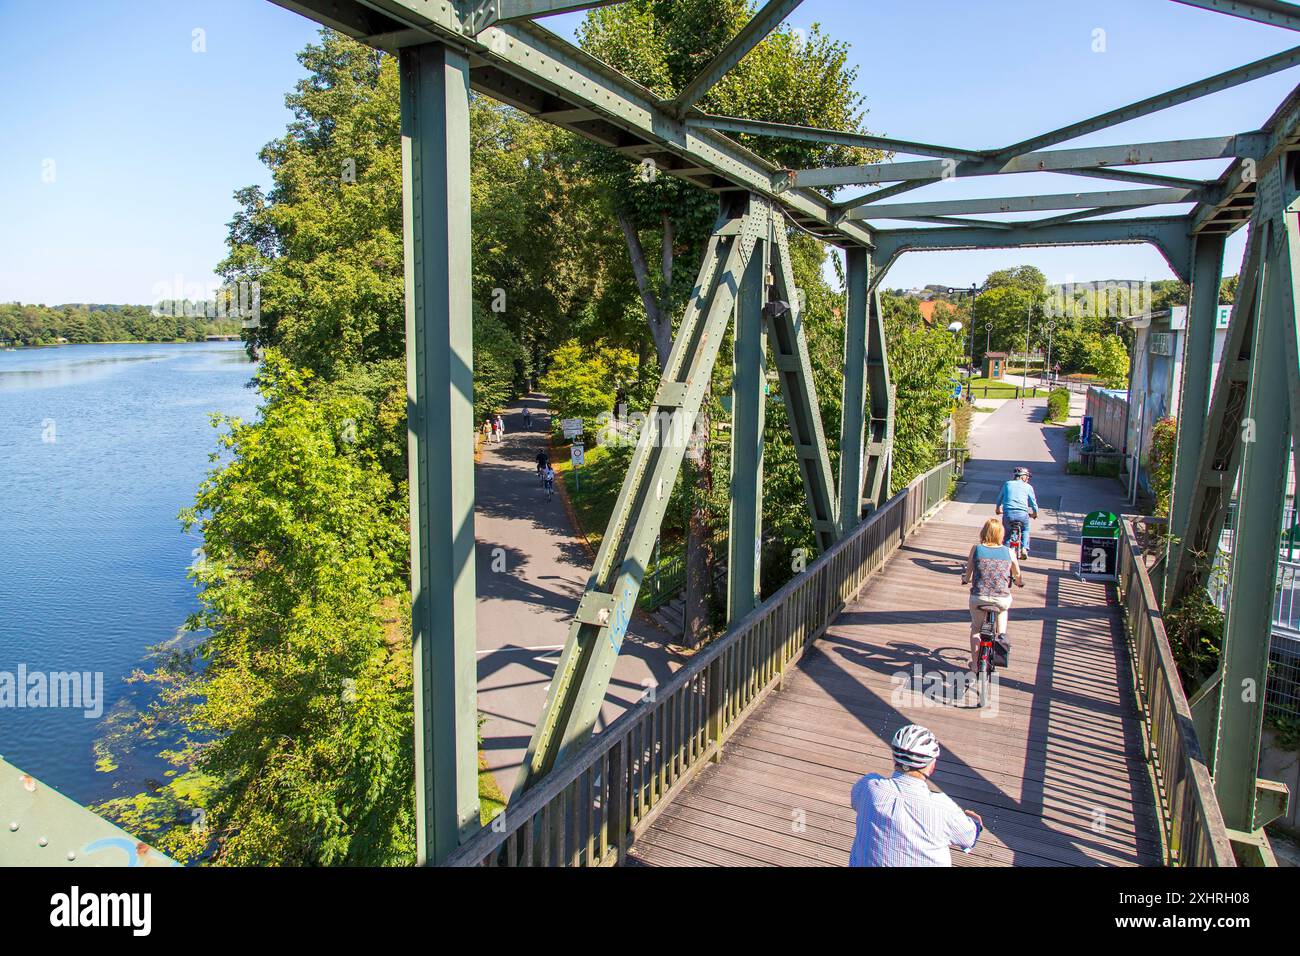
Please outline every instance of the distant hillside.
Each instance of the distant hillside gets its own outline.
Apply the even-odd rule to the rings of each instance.
[[[239,336],[241,321],[235,318],[209,318],[198,308],[199,315],[155,315],[152,306],[117,304],[67,304],[54,307],[16,303],[0,304],[0,346],[26,346],[138,341],[143,342],[204,341],[208,336]]]

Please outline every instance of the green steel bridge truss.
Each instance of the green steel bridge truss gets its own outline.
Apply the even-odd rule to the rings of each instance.
[[[1285,807],[1286,792],[1257,776],[1274,586],[1289,444],[1300,424],[1300,359],[1295,280],[1300,244],[1300,91],[1294,91],[1263,128],[1216,137],[1091,147],[1052,147],[1300,64],[1300,46],[1001,148],[973,149],[706,114],[696,107],[703,95],[797,6],[800,0],[767,0],[734,39],[674,98],[666,101],[537,24],[536,17],[604,5],[564,0],[273,0],[278,4],[401,58],[417,777],[420,859],[436,863],[477,827],[468,96],[473,89],[719,195],[720,214],[654,401],[530,746],[517,789],[530,788],[592,731],[708,381],[728,327],[734,332],[734,440],[728,583],[728,616],[741,618],[758,600],[764,382],[769,354],[781,380],[817,540],[824,550],[888,495],[894,406],[877,289],[891,264],[906,251],[1119,243],[1151,243],[1191,289],[1169,550],[1161,571],[1167,606],[1203,583],[1234,485],[1240,504],[1221,668],[1193,702],[1198,732],[1214,773],[1217,796],[1240,851],[1268,857],[1260,829]],[[848,293],[840,475],[831,474],[786,246],[789,223],[845,250]],[[1131,188],[988,199],[882,202],[942,179],[1042,171],[1120,182]],[[812,170],[781,170],[729,137],[729,132],[880,148],[925,159]],[[1217,382],[1211,383],[1214,325],[1225,238],[1248,225],[1248,251]],[[1300,6],[1277,0],[1174,0],[1206,10],[1300,31]],[[1143,170],[1153,164],[1208,159],[1231,161],[1213,180],[1184,179]],[[846,184],[881,187],[837,204],[818,189]],[[1107,215],[1181,204],[1190,212],[1102,219]],[[1029,221],[982,220],[981,213],[1048,213]],[[879,229],[878,219],[918,223],[916,227]]]

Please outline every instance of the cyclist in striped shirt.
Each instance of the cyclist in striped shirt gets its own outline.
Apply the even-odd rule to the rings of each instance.
[[[858,822],[848,865],[858,867],[921,866],[951,866],[951,846],[968,853],[974,846],[982,829],[982,819],[974,811],[962,811],[948,795],[931,790],[928,784],[941,749],[931,731],[913,723],[898,730],[890,744],[896,771],[888,778],[873,773],[862,777],[852,789],[851,800]]]

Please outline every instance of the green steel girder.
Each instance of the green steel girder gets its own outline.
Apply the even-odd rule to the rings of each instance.
[[[1022,141],[999,150],[994,154],[998,159],[1005,160],[1028,152],[1035,151],[1181,104],[1264,77],[1300,64],[1300,47],[1295,47],[1174,89]]]
[[[949,160],[930,160],[797,170],[784,173],[782,179],[787,185],[809,187],[855,185],[873,185],[889,182],[1044,172],[1077,173],[1090,169],[1198,160],[1246,157],[1262,158],[1267,138],[1261,131],[1230,136],[1140,143],[1128,145],[1058,149],[1026,153],[1001,161],[990,159],[957,161]]]
[[[805,500],[819,549],[825,551],[835,542],[838,528],[835,487],[802,319],[799,291],[796,287],[784,221],[774,215],[772,226],[772,295],[765,311],[768,343],[778,377],[805,490]]]
[[[1185,528],[1191,509],[1190,496],[1179,489],[1192,489],[1206,433],[1206,421],[1213,373],[1214,345],[1226,237],[1221,234],[1206,233],[1197,236],[1194,242],[1189,285],[1190,289],[1178,403],[1179,424],[1176,434],[1176,449],[1169,517],[1170,528]],[[1171,538],[1165,563],[1166,575],[1162,593],[1169,593],[1169,571],[1181,561],[1182,541]]]
[[[853,133],[728,116],[701,114],[687,117],[686,124],[690,127],[736,133],[856,147],[888,150],[960,160],[979,159],[984,155],[978,151],[858,133]],[[774,186],[782,192],[789,187],[787,170],[774,178]]]
[[[1195,202],[1200,197],[1197,188],[1160,188],[1010,197],[980,198],[876,205],[850,210],[849,217],[855,219],[885,219],[901,217],[1026,212],[1065,209],[1124,207]]]
[[[403,50],[400,63],[402,140],[411,561],[418,859],[423,863],[437,863],[479,826],[476,687],[473,366],[472,352],[468,62],[463,54],[439,43]]]
[[[890,376],[879,288],[875,285],[869,293],[866,363],[870,416],[867,423],[865,442],[865,462],[862,495],[862,511],[869,512],[882,506],[890,496],[892,469],[892,448],[894,436],[894,391]]]
[[[1166,608],[1175,606],[1191,591],[1205,583],[1220,539],[1227,503],[1231,496],[1240,460],[1242,429],[1250,388],[1250,350],[1254,340],[1258,279],[1263,257],[1261,231],[1257,220],[1251,227],[1244,260],[1204,428],[1191,481],[1184,480],[1173,487],[1173,500],[1183,499],[1178,511],[1179,522],[1170,524],[1170,532],[1179,544],[1169,555],[1164,596]]]
[[[1000,248],[1147,242],[1156,247],[1179,278],[1187,282],[1190,268],[1191,238],[1188,232],[1188,218],[1181,217],[1153,217],[1118,220],[1069,222],[1048,227],[1024,222],[1013,223],[1011,229],[968,227],[932,229],[900,229],[880,230],[875,233],[876,248],[872,255],[875,266],[870,284],[874,287],[902,252],[957,249]]]
[[[846,303],[844,361],[844,377],[840,442],[839,499],[839,529],[841,535],[847,535],[860,523],[862,508],[867,377],[866,364],[868,330],[871,320],[869,312],[870,260],[866,250],[850,247],[846,252]]]
[[[624,0],[456,0],[456,5],[468,31],[477,34],[494,24],[583,10],[618,3]]]
[[[1286,394],[1300,372],[1293,360],[1288,362],[1288,337],[1293,347],[1296,329],[1296,257],[1300,244],[1295,225],[1300,208],[1293,200],[1282,214],[1261,219],[1264,233],[1250,361],[1250,386],[1242,453],[1233,546],[1217,690],[1217,726],[1212,742],[1214,754],[1211,764],[1218,801],[1229,829],[1249,832],[1260,829],[1274,818],[1261,819],[1257,811],[1260,788],[1257,781],[1269,662],[1273,612],[1293,415]],[[1261,184],[1261,198],[1275,211],[1281,176],[1271,176]],[[1270,801],[1271,813],[1279,810],[1275,802]]]
[[[530,741],[515,789],[516,796],[541,779],[571,747],[589,737],[600,710],[680,467],[711,379],[712,371],[755,247],[769,235],[771,208],[765,199],[753,195],[737,197],[725,206],[706,249],[697,283],[680,324],[653,403],[626,474],[536,728]]]
[[[766,337],[764,316],[771,228],[770,218],[763,238],[758,241],[742,277],[736,303],[733,336],[731,468],[726,611],[728,624],[740,620],[758,604],[760,592],[760,567],[762,532],[762,491],[764,448],[766,365]]]
[[[871,229],[863,223],[837,222],[833,202],[813,190],[775,190],[771,186],[778,167],[706,125],[672,115],[653,92],[528,19],[498,24],[474,34],[453,3],[411,0],[271,0],[278,5],[310,17],[370,45],[390,52],[433,41],[443,42],[471,56],[471,87],[534,116],[619,151],[654,160],[659,170],[715,192],[754,192],[780,202],[797,224],[831,243],[871,245]]]
[[[1179,3],[1292,30],[1300,30],[1300,9],[1295,4],[1281,0],[1174,0]]]
[[[687,85],[676,98],[664,105],[675,115],[681,116],[696,103],[773,30],[800,4],[803,0],[769,0],[736,35]]]

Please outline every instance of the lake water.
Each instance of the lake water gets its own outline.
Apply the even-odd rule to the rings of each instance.
[[[176,514],[190,504],[218,446],[208,417],[213,410],[252,419],[259,396],[247,386],[254,369],[239,343],[85,345],[0,352],[0,676],[73,671],[93,675],[84,690],[93,695],[94,674],[102,674],[102,715],[87,715],[87,707],[0,707],[0,756],[81,803],[138,792],[167,768],[147,749],[138,750],[112,773],[96,772],[93,745],[113,709],[144,698],[147,691],[123,680],[145,662],[146,648],[170,640],[198,604],[186,571],[201,540],[182,531]]]

